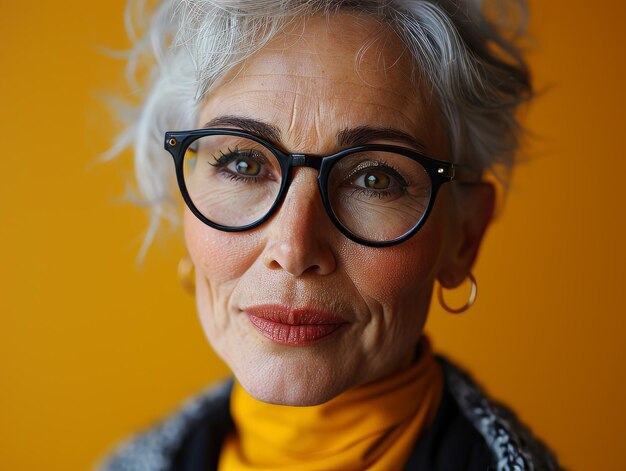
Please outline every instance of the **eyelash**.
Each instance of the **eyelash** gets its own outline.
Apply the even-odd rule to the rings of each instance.
[[[376,198],[381,199],[385,199],[393,194],[388,190],[374,190],[366,188],[355,188],[350,195],[351,197],[355,195],[362,195],[370,199]]]
[[[220,156],[218,157],[212,156],[214,163],[207,162],[212,166],[222,170],[228,175],[226,175],[231,181],[240,182],[247,182],[260,183],[260,179],[259,176],[246,176],[230,172],[226,167],[238,157],[244,157],[252,160],[258,163],[263,167],[266,163],[265,157],[255,155],[254,151],[250,149],[242,152],[236,148],[234,149],[227,148],[227,154],[220,150]]]
[[[261,164],[265,163],[265,158],[254,154],[254,150],[247,150],[243,152],[236,148],[233,150],[228,148],[226,154],[224,151],[220,151],[220,156],[218,157],[212,156],[216,163],[208,163],[215,167],[222,167],[226,165],[231,162],[237,157],[243,157],[251,159]]]
[[[380,168],[391,171],[392,175],[389,175],[397,178],[401,182],[403,186],[406,186],[406,182],[401,175],[399,170],[395,167],[387,162],[382,160],[368,160],[361,163],[348,174],[346,178],[349,179],[365,170],[376,168]]]
[[[398,182],[400,188],[405,193],[408,184],[401,174],[399,169],[392,165],[382,160],[370,160],[362,163],[354,169],[347,175],[345,180],[350,181],[356,176],[365,171],[372,168],[376,169],[380,168],[385,171],[389,176],[393,178]],[[374,193],[383,193],[385,192],[375,191],[368,189]],[[361,190],[369,190],[364,188]]]

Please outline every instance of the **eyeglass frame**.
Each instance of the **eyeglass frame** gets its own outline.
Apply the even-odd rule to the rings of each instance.
[[[165,133],[164,148],[173,156],[177,181],[181,194],[187,206],[198,219],[212,228],[226,232],[242,232],[258,227],[270,218],[281,205],[289,189],[292,179],[292,169],[296,167],[308,167],[318,171],[318,188],[327,214],[337,229],[350,240],[369,247],[388,247],[402,243],[417,233],[427,220],[434,206],[435,200],[441,185],[452,182],[469,183],[479,183],[482,174],[466,166],[436,159],[420,153],[412,149],[400,146],[383,144],[368,144],[350,147],[329,155],[322,155],[285,152],[270,142],[250,132],[225,128],[206,128],[183,131],[169,131]],[[414,227],[399,237],[388,241],[371,241],[360,238],[344,227],[333,211],[328,194],[328,178],[333,167],[345,156],[365,151],[374,151],[394,153],[408,157],[421,165],[429,176],[431,189],[428,206]],[[263,217],[247,225],[235,227],[221,225],[210,220],[197,209],[188,192],[184,176],[184,157],[190,145],[198,139],[212,135],[227,135],[245,138],[257,142],[273,153],[281,168],[282,176],[280,189],[273,204]]]

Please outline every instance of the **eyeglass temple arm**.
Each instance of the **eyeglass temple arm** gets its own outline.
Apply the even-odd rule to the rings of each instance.
[[[452,164],[450,171],[450,181],[453,182],[466,183],[473,184],[478,183],[482,181],[482,171],[477,170],[467,166],[456,164]]]

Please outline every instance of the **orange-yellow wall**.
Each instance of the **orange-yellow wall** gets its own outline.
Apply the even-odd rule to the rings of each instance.
[[[123,89],[122,64],[97,53],[100,45],[121,48],[128,45],[122,25],[123,1],[91,2],[78,1],[2,2],[2,46],[0,50],[0,274],[0,470],[84,470],[122,435],[161,416],[189,394],[228,372],[206,344],[195,316],[193,301],[179,286],[174,272],[184,250],[177,233],[159,240],[140,269],[133,264],[147,220],[139,209],[117,201],[129,173],[128,156],[112,164],[94,165],[96,154],[104,149],[112,128],[96,93]],[[626,470],[626,455],[623,450],[626,394],[625,230],[625,72],[626,18],[623,0],[595,3],[561,0],[534,0],[532,26],[537,41],[531,59],[542,94],[530,112],[527,123],[537,136],[528,150],[532,161],[519,169],[502,216],[492,228],[475,271],[480,285],[479,302],[469,313],[456,318],[435,307],[428,325],[437,347],[471,368],[491,393],[509,403],[556,450],[565,465],[575,470]]]

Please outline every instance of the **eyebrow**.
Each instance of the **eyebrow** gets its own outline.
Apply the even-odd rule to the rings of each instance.
[[[377,140],[384,140],[404,143],[419,151],[424,151],[426,147],[422,141],[405,132],[394,128],[365,126],[359,126],[357,127],[344,129],[337,134],[337,141],[340,146],[357,146],[367,144]]]
[[[384,140],[403,143],[408,145],[416,150],[423,152],[426,147],[422,141],[405,132],[394,128],[384,127],[376,127],[364,125],[351,128],[347,128],[338,132],[336,137],[338,145],[342,147],[347,147],[364,145],[376,140]],[[213,119],[207,122],[203,127],[208,128],[224,126],[232,127],[253,133],[273,143],[279,143],[281,140],[281,132],[279,128],[275,126],[257,119],[247,117],[231,115],[224,115]]]
[[[281,131],[275,126],[256,119],[246,117],[229,115],[213,118],[202,127],[207,128],[225,126],[234,127],[247,132],[253,133],[273,143],[278,143],[280,140]]]

